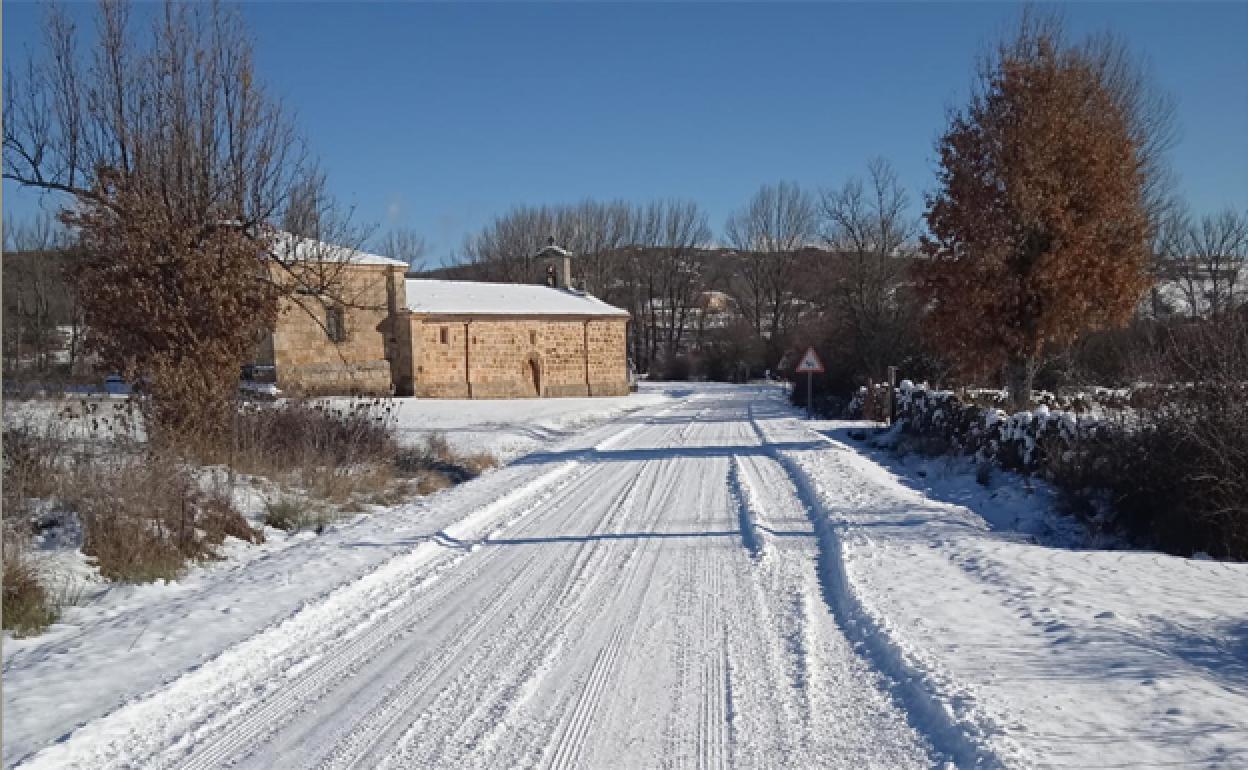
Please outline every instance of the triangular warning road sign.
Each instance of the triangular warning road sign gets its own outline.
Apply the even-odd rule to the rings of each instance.
[[[796,372],[801,373],[809,372],[812,373],[823,373],[825,370],[821,361],[813,347],[809,347],[806,351],[796,369]]]

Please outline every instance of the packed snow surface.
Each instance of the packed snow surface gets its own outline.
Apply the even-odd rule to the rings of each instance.
[[[689,387],[662,383],[643,383],[639,393],[621,397],[502,400],[398,399],[393,400],[395,429],[400,441],[415,446],[433,434],[441,434],[460,454],[486,452],[505,462],[532,451],[550,442],[566,438],[587,426],[606,419],[689,395]]]
[[[1248,567],[1135,552],[1077,550],[1011,525],[1043,519],[1031,498],[937,482],[842,441],[844,425],[800,422],[773,387],[699,386],[670,399],[556,439],[475,481],[179,585],[134,589],[132,601],[110,613],[81,612],[78,624],[5,650],[5,762],[28,767],[873,767],[1243,767],[1248,760]]]

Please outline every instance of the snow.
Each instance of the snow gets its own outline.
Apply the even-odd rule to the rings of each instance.
[[[253,395],[271,398],[276,398],[282,394],[274,383],[265,383],[245,380],[240,383],[240,391]]]
[[[322,242],[314,239],[298,236],[286,231],[277,230],[273,234],[273,252],[279,259],[300,262],[347,262],[351,264],[402,267],[409,267],[408,262],[351,248]]]
[[[561,257],[568,256],[572,256],[572,252],[551,243],[538,252],[537,256],[542,257],[552,255]]]
[[[665,403],[687,391],[687,387],[661,383],[643,383],[638,393],[623,397],[504,400],[394,399],[393,403],[396,436],[406,445],[419,445],[432,434],[442,434],[451,446],[461,454],[490,453],[502,462],[508,462],[549,442],[565,438],[588,425],[646,407]]]
[[[848,429],[862,424],[830,422],[815,425],[842,449],[829,457],[798,453],[795,458],[815,486],[842,545],[848,590],[897,652],[901,671],[924,682],[924,690],[950,706],[981,757],[991,757],[1008,766],[1101,767],[1238,767],[1248,760],[1248,565],[1184,559],[1156,553],[1101,548],[1071,520],[1054,513],[1054,493],[1038,483],[1029,494],[1018,476],[999,472],[987,488],[976,484],[968,458],[900,461],[881,451],[866,456],[849,448]]]
[[[414,313],[438,315],[556,315],[601,317],[628,317],[627,311],[612,306],[584,292],[532,284],[516,284],[418,279],[407,279],[406,284],[407,307]]]
[[[537,442],[509,465],[471,482],[316,535],[278,538],[166,585],[113,589],[40,638],[5,644],[4,759],[28,767],[543,767],[666,766],[809,767],[1245,767],[1248,752],[1248,566],[1102,547],[1054,511],[1051,491],[998,472],[986,488],[974,483],[970,459],[903,460],[848,439],[863,423],[800,421],[777,387],[694,385],[647,389],[618,411],[586,412],[569,400],[421,403],[398,420],[411,439],[442,425],[453,442],[505,449],[511,434]]]

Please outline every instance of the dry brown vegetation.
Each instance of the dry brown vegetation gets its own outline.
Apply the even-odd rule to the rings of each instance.
[[[1144,89],[1121,47],[1105,39],[1076,45],[1066,40],[1059,19],[1028,14],[1014,36],[1003,41],[981,67],[968,107],[954,115],[937,147],[941,161],[938,192],[929,197],[926,216],[931,235],[922,239],[925,258],[914,265],[919,293],[927,307],[926,326],[934,344],[972,377],[1005,367],[1012,400],[1019,409],[1030,399],[1034,378],[1044,356],[1091,330],[1125,325],[1152,282],[1150,240],[1156,226],[1149,201],[1152,139],[1164,140],[1165,124],[1153,120],[1165,113],[1149,112]]]
[[[1118,524],[1126,531],[1181,555],[1202,552],[1221,558],[1248,560],[1248,307],[1213,319],[1190,322],[1170,332],[1163,348],[1156,352],[1152,371],[1180,384],[1154,390],[1154,398],[1136,408],[1135,426],[1119,426],[1085,451],[1083,463],[1058,469],[1074,506],[1085,506],[1095,490],[1108,490]]]
[[[345,303],[341,253],[359,246],[366,232],[351,225],[328,193],[326,178],[308,152],[287,108],[267,91],[254,65],[253,40],[238,9],[219,3],[166,3],[163,10],[144,18],[123,2],[100,2],[92,24],[82,24],[58,4],[47,5],[41,41],[4,73],[3,178],[58,197],[59,217],[78,256],[65,275],[73,290],[76,318],[87,331],[83,345],[105,371],[121,373],[149,395],[142,402],[152,443],[226,442],[239,369],[252,355],[258,336],[272,326],[284,297],[300,308],[303,295]],[[312,258],[276,244],[276,225],[301,237],[339,244]]]
[[[232,501],[241,488],[261,489],[266,499],[263,523],[286,531],[322,531],[345,513],[376,505],[392,505],[469,480],[497,463],[491,455],[457,455],[443,436],[435,434],[419,447],[401,447],[393,437],[392,403],[387,399],[358,399],[347,402],[305,401],[242,405],[231,425],[233,439],[226,448],[216,441],[181,441],[176,448],[142,441],[132,407],[77,401],[43,421],[7,419],[4,430],[4,626],[22,634],[36,633],[55,619],[64,600],[39,571],[38,552],[23,547],[36,531],[74,520],[81,524],[81,551],[93,560],[103,578],[121,582],[147,582],[178,577],[193,562],[217,559],[227,536],[251,543],[263,542],[262,530],[254,527]]]
[[[344,403],[325,400],[291,401],[278,405],[255,405],[240,411],[235,428],[234,450],[228,464],[236,471],[277,480],[289,487],[299,489],[307,498],[328,502],[340,508],[365,505],[392,505],[414,495],[423,495],[471,479],[497,463],[490,455],[461,456],[452,451],[444,437],[434,434],[423,447],[400,447],[392,435],[394,405],[388,398],[357,399]],[[277,514],[278,521],[289,517]]]
[[[5,552],[3,562],[3,599],[2,612],[4,629],[13,631],[16,636],[24,636],[40,632],[58,618],[59,609],[37,572],[32,560],[9,544],[10,537],[6,536]]]
[[[252,528],[230,501],[229,488],[205,489],[197,475],[180,460],[142,455],[119,463],[102,463],[80,471],[75,478],[76,492],[61,504],[81,516],[84,532],[83,553],[94,558],[104,578],[125,582],[146,582],[177,577],[189,562],[218,558],[218,548],[229,535],[251,543],[263,542],[263,534]]]

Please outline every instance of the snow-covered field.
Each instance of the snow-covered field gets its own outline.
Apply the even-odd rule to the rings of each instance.
[[[688,386],[672,383],[643,383],[637,393],[623,397],[508,400],[463,400],[395,399],[395,432],[403,443],[416,445],[433,433],[442,433],[454,449],[463,454],[486,452],[506,463],[543,445],[568,436],[586,426],[648,406],[654,406],[688,393]]]
[[[1012,490],[1007,476],[985,491],[958,473],[900,463],[843,439],[847,425],[796,420],[778,388],[703,385],[652,396],[657,403],[582,429],[557,407],[565,402],[483,402],[477,429],[473,432],[525,435],[507,406],[549,405],[534,451],[472,482],[282,547],[198,571],[175,585],[128,589],[99,606],[76,609],[48,636],[4,646],[4,761],[31,767],[725,767],[1242,767],[1248,765],[1248,565],[1186,560],[1149,553],[1071,548],[1078,538],[1044,510],[1044,498]],[[427,417],[399,417],[414,431],[454,429],[453,419],[437,408]]]

